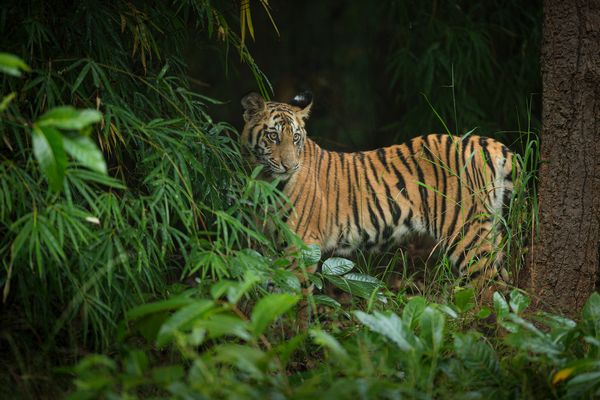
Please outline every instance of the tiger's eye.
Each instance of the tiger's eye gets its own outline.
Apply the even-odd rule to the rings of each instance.
[[[268,139],[274,142],[277,142],[278,140],[278,134],[275,132],[269,132],[267,135]]]
[[[299,133],[295,133],[293,137],[293,141],[296,143],[299,142],[300,138],[300,134]]]

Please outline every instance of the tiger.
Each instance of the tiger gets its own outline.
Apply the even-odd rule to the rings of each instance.
[[[290,201],[295,211],[285,222],[306,244],[316,244],[323,251],[346,257],[358,249],[377,251],[389,246],[400,244],[415,235],[427,235],[435,241],[461,276],[466,276],[472,282],[481,282],[497,276],[503,256],[500,246],[505,235],[500,221],[513,192],[519,170],[517,157],[508,147],[494,139],[475,135],[462,137],[448,134],[430,134],[414,138],[405,143],[368,151],[338,152],[324,149],[307,136],[306,125],[314,100],[311,92],[302,92],[287,103],[267,101],[258,93],[250,93],[242,98],[244,126],[240,138],[242,146],[251,165],[261,165],[266,178],[279,180],[278,187]]]

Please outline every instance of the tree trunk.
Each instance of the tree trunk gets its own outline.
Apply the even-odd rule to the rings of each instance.
[[[542,162],[539,175],[539,222],[540,234],[534,245],[534,260],[529,276],[529,288],[536,299],[537,308],[562,312],[577,317],[582,306],[596,287],[599,263],[600,227],[600,0],[544,0],[543,38],[541,59],[543,86],[543,117],[541,137],[541,154]]]

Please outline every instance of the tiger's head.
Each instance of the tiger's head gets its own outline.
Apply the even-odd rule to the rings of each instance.
[[[250,156],[250,162],[254,165],[263,165],[263,171],[273,178],[288,179],[301,168],[301,156],[306,138],[305,122],[309,115],[312,104],[312,93],[304,92],[294,97],[289,103],[266,101],[257,93],[251,93],[242,98],[241,103],[244,109],[244,116],[245,124],[241,137],[242,146]]]

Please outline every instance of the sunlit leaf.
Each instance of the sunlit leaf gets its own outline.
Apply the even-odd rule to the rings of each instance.
[[[358,319],[362,323],[372,330],[384,336],[395,343],[402,351],[417,351],[422,349],[419,341],[417,341],[413,334],[402,320],[395,314],[385,315],[376,311],[372,316],[361,311],[355,311],[354,314]]]
[[[50,187],[56,191],[61,191],[67,162],[66,154],[63,145],[63,139],[61,133],[57,130],[50,126],[44,127],[40,127],[34,126],[33,133],[33,150],[35,157],[39,164],[42,171],[48,179]]]
[[[416,296],[411,298],[405,306],[403,310],[402,317],[403,321],[410,327],[415,327],[417,324],[423,312],[427,305],[426,299],[420,296]]]
[[[213,307],[214,303],[208,300],[198,300],[184,307],[175,312],[161,327],[157,336],[156,342],[157,346],[161,347],[168,343],[172,339],[175,332],[184,330],[191,327],[192,323],[203,316],[207,311]]]
[[[37,120],[36,124],[41,127],[51,127],[69,130],[80,130],[92,124],[99,122],[102,118],[102,114],[96,110],[90,109],[78,110],[71,106],[62,106],[60,107],[55,107],[44,114]]]
[[[251,329],[255,336],[262,334],[267,327],[279,317],[293,307],[298,301],[300,297],[289,294],[272,294],[263,298],[257,303],[252,312],[251,321]]]
[[[308,266],[318,263],[321,258],[321,250],[319,246],[315,244],[307,245],[307,249],[303,249],[301,252],[301,256],[304,264]]]
[[[313,298],[316,304],[319,304],[327,306],[336,309],[340,309],[341,305],[338,301],[334,299],[329,296],[323,295],[313,295]]]
[[[509,314],[509,307],[504,297],[501,293],[497,292],[496,291],[493,295],[493,303],[497,318],[502,318]]]
[[[12,54],[0,52],[0,72],[17,77],[21,77],[21,71],[27,72],[31,71],[30,67],[20,58]]]
[[[421,336],[426,344],[427,343],[436,354],[442,346],[445,326],[445,318],[443,314],[431,306],[424,309],[419,322],[421,329]]]
[[[103,174],[107,174],[107,166],[101,151],[98,148],[94,142],[88,136],[79,136],[71,137],[65,134],[63,137],[64,148],[67,153],[78,161],[83,165],[95,171]]]
[[[511,291],[509,298],[509,303],[511,310],[515,313],[520,313],[527,308],[530,302],[530,299],[520,291],[516,289]]]
[[[354,268],[354,263],[351,261],[344,258],[338,257],[331,257],[323,262],[321,269],[321,273],[328,275],[334,275],[339,276],[344,274],[350,271]]]

